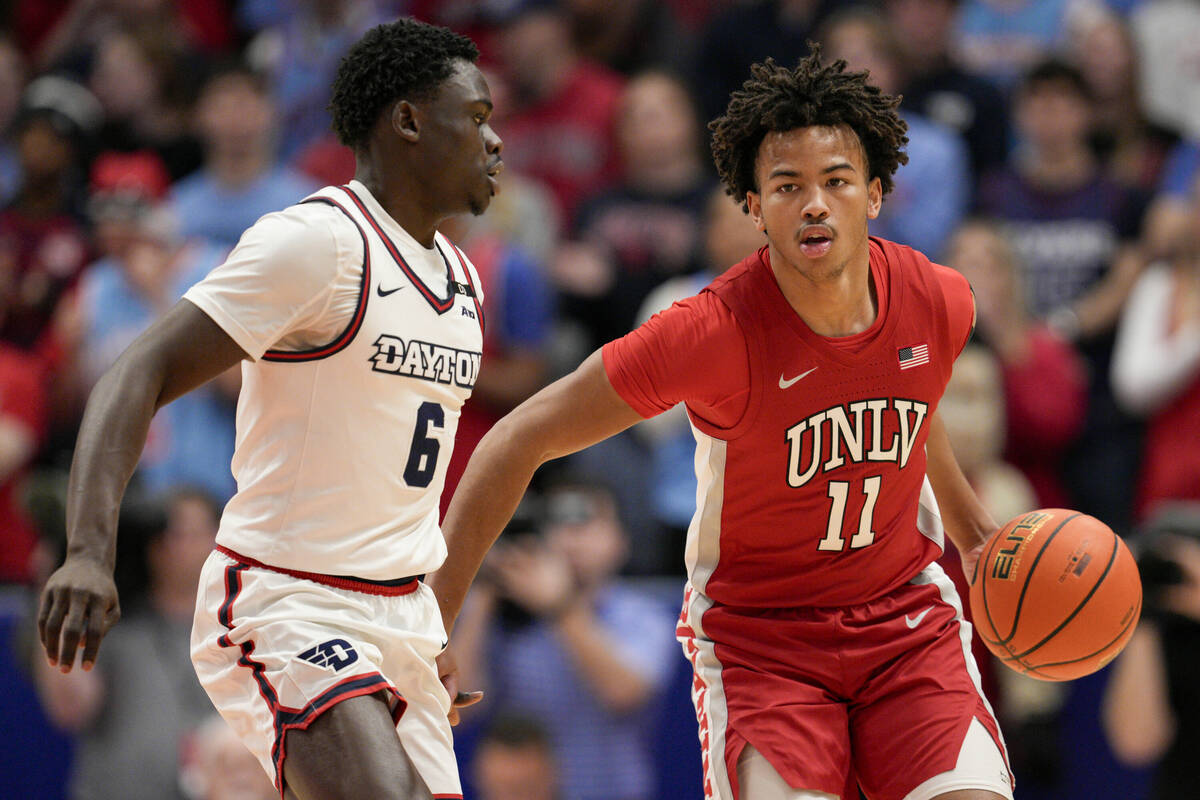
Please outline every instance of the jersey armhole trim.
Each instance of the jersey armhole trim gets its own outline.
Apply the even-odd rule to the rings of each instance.
[[[370,255],[369,244],[362,228],[349,212],[339,203],[329,198],[317,197],[302,201],[304,203],[322,203],[335,207],[345,215],[354,225],[362,240],[363,250],[363,265],[357,305],[351,321],[339,336],[332,342],[323,346],[297,351],[288,351],[269,349],[262,356],[263,360],[275,362],[292,363],[323,359],[334,354],[348,346],[356,336],[364,318],[370,286]]]

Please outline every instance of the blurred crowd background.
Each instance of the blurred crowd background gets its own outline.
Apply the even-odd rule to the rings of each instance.
[[[1146,584],[1145,622],[1125,654],[1099,674],[1063,686],[1021,679],[978,650],[985,685],[1004,724],[1020,800],[1199,797],[1200,693],[1193,676],[1200,645],[1200,223],[1200,2],[1192,0],[387,0],[11,0],[0,5],[0,682],[0,797],[248,800],[274,792],[210,707],[188,664],[187,643],[198,568],[211,548],[221,505],[230,495],[237,370],[165,408],[156,419],[122,517],[117,573],[125,618],[105,641],[95,671],[63,676],[47,668],[30,635],[36,589],[63,556],[65,477],[87,390],[139,332],[218,262],[257,218],[353,174],[353,155],[333,139],[325,106],[339,57],[368,27],[406,13],[469,34],[480,44],[507,166],[501,192],[484,218],[452,220],[446,230],[473,258],[487,288],[488,342],[479,384],[464,413],[446,498],[474,444],[496,419],[606,341],[622,334],[764,244],[762,236],[717,185],[704,129],[760,59],[792,64],[815,42],[903,99],[909,159],[871,232],[915,247],[968,275],[976,295],[979,325],[941,406],[964,470],[999,521],[1034,507],[1069,506],[1105,520],[1137,550]],[[545,470],[487,562],[456,632],[465,682],[488,693],[456,731],[467,797],[482,800],[689,800],[703,795],[688,666],[673,639],[683,575],[683,543],[695,496],[689,425],[679,409]],[[944,559],[966,595],[955,553]]]

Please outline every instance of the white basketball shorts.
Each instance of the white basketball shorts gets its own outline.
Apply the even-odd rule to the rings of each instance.
[[[436,599],[425,583],[415,580],[401,586],[387,586],[332,577],[281,571],[222,549],[209,556],[201,575],[191,643],[192,659],[200,681],[216,707],[262,764],[282,793],[286,732],[305,728],[336,703],[353,697],[384,692],[390,696],[393,719],[403,748],[435,798],[461,800],[462,796],[448,718],[450,699],[438,677],[434,658],[443,650],[446,637]]]

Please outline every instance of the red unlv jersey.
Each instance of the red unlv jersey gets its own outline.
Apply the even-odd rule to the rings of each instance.
[[[870,268],[878,298],[878,317],[869,329],[851,337],[827,338],[815,334],[787,303],[772,273],[766,247],[717,278],[697,296],[676,304],[602,350],[611,385],[636,410],[647,418],[684,401],[696,440],[697,508],[689,529],[685,555],[691,586],[721,604],[755,607],[830,606],[866,602],[908,581],[941,553],[943,534],[937,506],[925,476],[925,447],[931,419],[951,374],[953,362],[970,335],[974,304],[966,279],[909,248],[874,238],[870,239]]]

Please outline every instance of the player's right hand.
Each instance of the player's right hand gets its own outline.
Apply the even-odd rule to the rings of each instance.
[[[38,617],[38,632],[51,666],[56,666],[64,673],[72,671],[78,650],[82,646],[82,667],[89,671],[94,664],[102,638],[120,617],[117,591],[110,569],[92,559],[68,557],[65,563],[51,575],[42,593]]]

